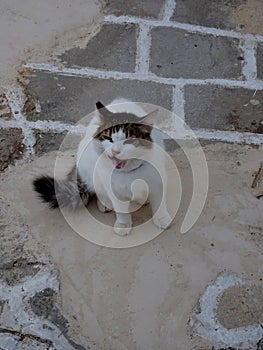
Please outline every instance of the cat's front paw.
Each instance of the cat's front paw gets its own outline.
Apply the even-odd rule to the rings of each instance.
[[[131,232],[132,228],[130,223],[124,224],[125,223],[121,223],[117,221],[116,221],[114,225],[114,229],[115,233],[121,236],[123,236],[127,235]]]
[[[162,215],[157,215],[153,217],[153,221],[155,225],[156,226],[161,229],[167,229],[171,224],[172,220],[169,214],[167,213],[166,213]]]

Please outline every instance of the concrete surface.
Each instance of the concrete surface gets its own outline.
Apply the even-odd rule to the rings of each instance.
[[[261,182],[256,189],[251,189],[251,184],[262,160],[263,28],[262,24],[263,6],[260,0],[211,1],[173,0],[122,1],[110,0],[100,4],[88,1],[47,2],[32,6],[31,0],[21,3],[14,0],[1,3],[1,28],[4,35],[0,56],[1,91],[0,98],[1,165],[0,238],[0,350],[22,349],[65,350],[77,349],[122,350],[210,350],[214,349],[263,350],[262,314],[262,198],[255,197],[263,191]],[[130,249],[114,250],[93,245],[73,232],[59,212],[50,212],[34,195],[30,182],[33,177],[48,170],[52,173],[56,153],[44,154],[58,148],[66,132],[80,119],[93,110],[96,99],[107,103],[118,96],[163,106],[187,121],[203,144],[209,167],[210,182],[207,204],[196,225],[184,236],[178,232],[192,193],[192,175],[184,154],[173,141],[169,146],[178,167],[183,183],[183,199],[172,227],[147,244]],[[169,130],[173,135],[177,129],[174,124]]]
[[[74,2],[70,0],[65,1],[59,0],[53,1],[49,0],[44,2],[38,1],[37,3],[31,0],[27,0],[23,2],[15,0],[2,0],[0,7],[0,29],[2,34],[1,39],[0,65],[1,85],[5,85],[16,82],[17,71],[28,58],[50,57],[55,52],[75,44],[77,40],[81,37],[86,41],[94,27],[92,21],[100,18],[100,7],[98,2],[90,0],[86,1],[80,0]]]
[[[18,217],[21,226],[25,227],[44,252],[48,252],[49,258],[59,270],[61,306],[63,317],[68,320],[69,334],[85,348],[102,349],[205,349],[230,347],[244,349],[256,349],[256,344],[263,336],[262,323],[262,236],[251,235],[262,227],[262,201],[257,199],[251,188],[254,172],[262,158],[262,151],[249,147],[218,144],[205,147],[210,177],[210,188],[206,206],[196,225],[185,235],[180,234],[179,229],[191,196],[191,172],[182,150],[177,150],[173,156],[178,166],[184,190],[184,196],[173,226],[148,243],[131,249],[111,249],[91,244],[71,229],[59,211],[49,211],[32,191],[31,180],[36,175],[53,169],[56,153],[36,158],[32,162],[12,168],[3,175],[1,185],[5,194],[5,202],[10,211],[6,217],[7,224],[6,233],[9,229],[8,222],[14,225]],[[33,304],[33,309],[43,321],[47,319],[58,327],[46,303],[44,309]],[[209,305],[214,311],[213,321],[220,331],[211,328],[211,317],[208,313]],[[48,291],[41,293],[41,299],[53,298],[53,293],[47,285]],[[18,323],[25,328],[25,321],[18,316]],[[21,189],[18,193],[15,186],[19,180]],[[3,246],[3,251],[11,251],[8,246]],[[26,311],[31,314],[32,302]],[[7,268],[3,275],[10,274]],[[196,308],[201,295],[200,306]],[[19,205],[13,206],[15,200]],[[34,269],[39,268],[35,262]]]

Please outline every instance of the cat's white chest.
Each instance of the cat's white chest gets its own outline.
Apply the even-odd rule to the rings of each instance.
[[[147,164],[144,165],[137,169],[133,171],[129,172],[121,172],[115,171],[112,173],[112,177],[111,182],[113,191],[116,196],[120,199],[125,200],[134,201],[138,203],[144,203],[148,196],[149,190],[149,179],[148,177],[149,171],[147,168]]]

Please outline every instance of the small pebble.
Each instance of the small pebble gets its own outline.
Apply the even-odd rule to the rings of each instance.
[[[251,104],[255,106],[259,104],[260,103],[259,100],[253,99],[250,100],[250,104]]]

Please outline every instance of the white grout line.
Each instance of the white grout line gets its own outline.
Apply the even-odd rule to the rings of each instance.
[[[34,129],[38,129],[44,132],[54,131],[55,132],[62,132],[71,130],[72,126],[72,125],[59,122],[60,121],[52,121],[48,120],[42,121],[43,120],[38,120],[36,121],[32,121],[28,122],[28,126]]]
[[[5,93],[14,119],[22,123],[26,122],[26,120],[23,116],[22,114],[22,110],[26,99],[24,94],[21,88],[14,89],[12,88],[8,88],[10,89],[6,89]]]
[[[257,79],[257,68],[256,55],[257,43],[255,40],[248,39],[240,41],[240,46],[243,52],[244,56],[244,64],[242,69],[242,73],[246,80],[252,81],[253,80]]]
[[[170,20],[174,12],[176,5],[176,0],[166,0],[165,5],[162,12],[162,21],[164,24],[169,23]]]
[[[152,73],[145,75],[138,73],[134,73],[102,70],[90,68],[60,68],[56,65],[39,63],[27,63],[24,67],[33,69],[34,70],[44,71],[50,73],[54,73],[67,76],[86,77],[93,77],[101,79],[108,79],[121,80],[126,79],[131,80],[135,80],[147,82],[154,82],[162,84],[170,85],[174,86],[178,84],[182,86],[189,85],[219,85],[225,87],[238,87],[245,88],[253,90],[263,90],[263,80],[244,81],[240,80],[222,79],[197,79],[175,78],[170,78],[160,77]]]
[[[26,148],[25,155],[27,157],[32,155],[35,154],[35,150],[34,147],[36,144],[36,138],[34,133],[32,129],[30,128],[25,127],[21,130],[23,130],[24,136],[23,144],[24,144]]]
[[[37,129],[43,132],[49,132],[60,133],[66,131],[70,131],[76,133],[82,134],[86,129],[86,127],[85,126],[80,124],[76,125],[69,124],[58,121],[46,120],[42,121],[42,120],[33,121],[11,120],[0,120],[0,128],[24,128]]]
[[[25,146],[25,156],[27,157],[33,154],[34,154],[34,146],[36,142],[36,139],[33,131],[29,126],[28,128],[28,123],[25,117],[23,116],[22,111],[25,101],[26,100],[23,92],[22,89],[14,89],[10,88],[12,89],[7,89],[5,93],[13,116],[17,122],[17,125],[21,128],[24,135],[23,143]]]
[[[60,133],[69,131],[73,133],[75,133],[81,135],[85,134],[86,130],[85,126],[80,124],[76,125],[75,125],[64,123],[57,121],[46,120],[42,121],[43,120],[38,120],[36,121],[28,122],[28,126],[32,128],[33,129],[37,129],[43,132],[49,132]]]
[[[218,319],[218,311],[220,299],[225,291],[236,286],[245,286],[245,281],[235,275],[221,275],[216,279],[214,283],[208,286],[199,301],[199,309],[193,316],[195,327],[197,334],[208,341],[214,349],[220,349],[224,348],[231,349],[259,349],[258,344],[263,335],[263,329],[259,322],[252,323],[248,325],[235,328],[225,328]]]
[[[0,128],[21,128],[21,123],[16,120],[1,120],[0,118]]]
[[[171,132],[171,137],[178,139],[184,139],[191,138],[194,132],[197,139],[209,140],[214,141],[220,141],[224,142],[244,144],[263,145],[263,134],[256,134],[248,132],[230,131],[219,130],[211,129],[199,129],[181,130],[181,129],[177,132]]]
[[[144,24],[140,24],[139,27],[139,35],[137,39],[137,47],[136,68],[136,73],[144,74],[148,74],[149,70],[150,53],[151,39],[150,28],[149,26]]]
[[[172,112],[178,116],[183,120],[185,120],[185,113],[184,109],[185,105],[184,91],[184,87],[185,86],[177,84],[173,89],[173,97]]]
[[[196,138],[201,139],[219,141],[233,143],[243,143],[248,144],[263,145],[263,134],[250,133],[246,132],[228,131],[223,131],[212,129],[194,129],[188,130],[186,129],[182,130],[181,128],[179,132],[173,131],[170,132],[170,136],[176,139],[187,139],[192,137],[193,133],[196,135]],[[53,121],[41,121],[40,120],[33,122],[27,122],[26,124],[20,121],[0,121],[0,128],[21,128],[27,126],[29,130],[29,134],[34,131],[31,129],[37,129],[41,131],[46,132],[52,131],[56,133],[60,133],[66,131],[75,132],[76,134],[83,135],[85,132],[85,126],[81,125],[74,125]]]
[[[161,27],[163,26],[173,28],[181,29],[193,33],[210,34],[216,36],[230,37],[232,38],[243,39],[250,38],[256,40],[254,41],[263,42],[263,36],[259,35],[245,34],[231,30],[218,29],[216,28],[190,24],[186,23],[182,23],[174,21],[165,22],[165,23],[161,20],[144,19],[136,17],[130,16],[121,16],[109,15],[105,17],[105,21],[110,23],[121,24],[125,23],[136,24],[143,24],[147,25],[151,27]]]

